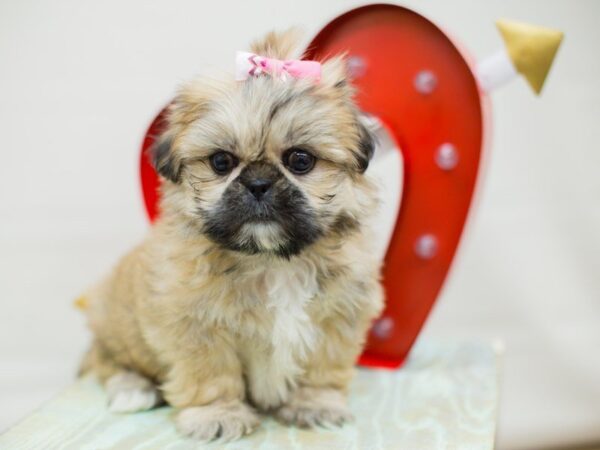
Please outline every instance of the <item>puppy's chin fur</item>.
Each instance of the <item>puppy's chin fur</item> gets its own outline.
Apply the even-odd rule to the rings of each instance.
[[[250,222],[242,225],[239,231],[226,240],[219,239],[209,233],[206,237],[217,244],[222,249],[249,255],[256,255],[263,254],[288,259],[297,255],[316,240],[318,237],[317,231],[309,238],[290,237],[282,227],[275,222]]]
[[[238,240],[243,247],[248,246],[257,248],[259,252],[277,252],[286,247],[285,239],[282,237],[283,231],[281,226],[274,222],[267,222],[263,223],[258,222],[254,223],[247,223],[243,225],[240,231]]]
[[[93,372],[109,385],[111,407],[123,411],[143,410],[164,400],[179,410],[176,421],[181,432],[203,440],[240,437],[255,428],[260,420],[249,403],[264,411],[274,411],[284,422],[304,426],[344,422],[351,417],[344,398],[369,326],[384,306],[377,260],[371,249],[371,230],[360,224],[373,212],[377,201],[373,185],[364,174],[374,145],[360,123],[341,57],[324,62],[321,82],[260,77],[241,83],[230,78],[197,80],[183,87],[170,109],[167,130],[154,150],[154,163],[162,178],[160,216],[146,240],[125,257],[108,277],[86,293],[88,318],[95,340],[82,366],[82,373]],[[279,59],[295,58],[293,34],[271,34],[253,47],[255,53]],[[313,170],[301,175],[292,172],[285,162],[286,150],[301,148],[317,157]],[[212,169],[210,156],[217,151],[228,151],[238,163],[225,174]],[[271,183],[261,198],[250,191],[247,184],[257,178]]]

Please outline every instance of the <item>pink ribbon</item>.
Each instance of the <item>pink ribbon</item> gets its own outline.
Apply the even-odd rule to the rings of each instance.
[[[237,52],[236,57],[236,80],[240,81],[245,80],[251,76],[260,76],[265,74],[280,78],[285,80],[289,77],[298,78],[310,78],[317,82],[321,79],[321,64],[316,61],[294,60],[281,60],[269,58],[246,52]]]

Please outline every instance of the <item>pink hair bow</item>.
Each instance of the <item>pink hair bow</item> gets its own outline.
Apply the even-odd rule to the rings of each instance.
[[[236,57],[236,65],[235,76],[238,81],[246,80],[249,76],[258,76],[266,74],[284,79],[289,77],[298,78],[310,78],[317,82],[321,79],[321,64],[316,61],[294,60],[280,60],[261,56],[247,52],[237,52]]]

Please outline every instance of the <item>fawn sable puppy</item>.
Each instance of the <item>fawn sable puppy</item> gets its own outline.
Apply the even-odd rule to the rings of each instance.
[[[347,389],[370,324],[382,309],[383,295],[379,280],[380,261],[371,248],[372,234],[367,222],[377,205],[375,188],[364,173],[373,151],[373,141],[359,119],[343,56],[323,61],[321,81],[260,75],[246,80],[200,78],[182,86],[168,112],[167,127],[152,155],[162,181],[159,218],[146,239],[122,260],[107,278],[85,294],[87,317],[95,339],[82,364],[81,373],[94,373],[106,386],[110,409],[119,413],[147,410],[165,401],[177,409],[176,424],[180,432],[202,440],[235,439],[252,431],[259,424],[257,410],[274,414],[281,421],[303,427],[342,423],[352,418],[346,403]],[[251,47],[254,53],[273,58],[290,59],[298,42],[292,33],[271,33]]]

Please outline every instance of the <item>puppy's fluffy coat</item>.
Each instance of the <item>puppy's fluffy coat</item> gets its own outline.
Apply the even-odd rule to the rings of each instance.
[[[198,79],[182,87],[170,109],[167,129],[154,151],[155,166],[162,177],[161,215],[144,242],[122,259],[110,276],[86,294],[88,319],[95,338],[82,366],[82,373],[92,372],[105,382],[111,410],[125,412],[149,409],[164,401],[178,409],[176,424],[183,433],[204,440],[216,438],[234,439],[253,430],[259,421],[255,408],[272,412],[282,421],[300,426],[343,423],[351,417],[346,404],[346,391],[369,326],[382,308],[383,296],[379,281],[379,261],[371,249],[372,234],[365,222],[376,206],[375,190],[364,173],[373,150],[373,142],[359,120],[342,57],[324,61],[321,81],[260,76],[239,83],[231,79]],[[256,54],[282,59],[295,57],[296,35],[271,33],[251,47]]]

